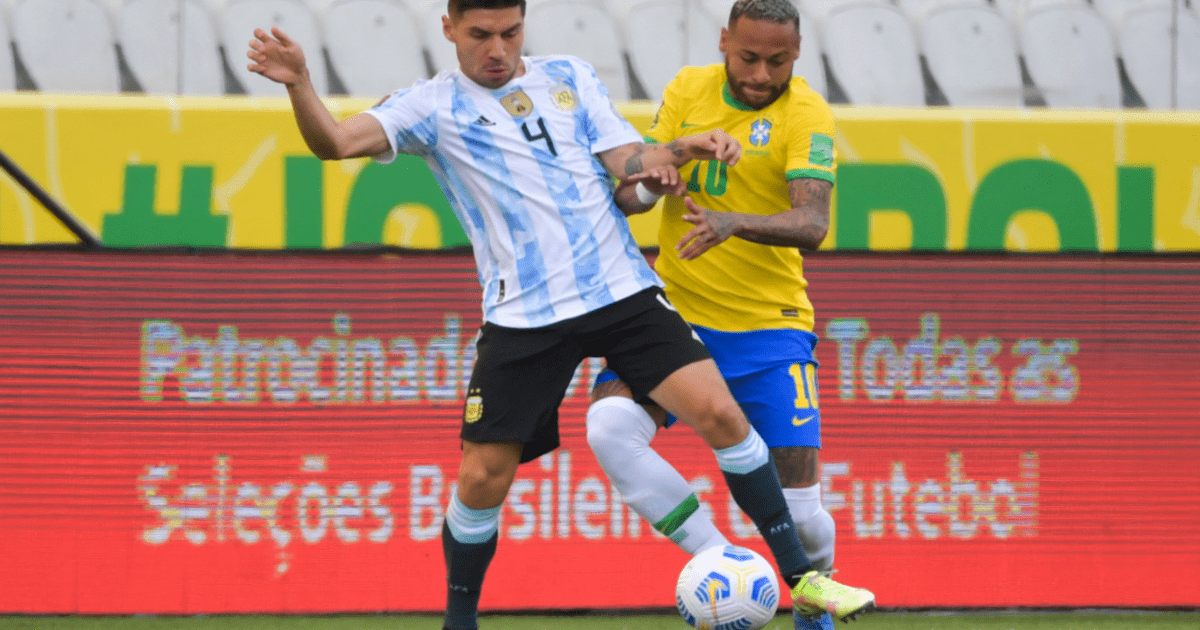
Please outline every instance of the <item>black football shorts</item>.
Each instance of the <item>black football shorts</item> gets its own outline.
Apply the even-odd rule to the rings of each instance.
[[[485,322],[477,343],[477,354],[465,401],[461,438],[473,442],[517,441],[524,445],[520,462],[528,462],[559,447],[558,410],[579,363],[587,357],[604,357],[612,370],[631,388],[635,397],[643,399],[668,376],[685,365],[710,358],[709,352],[658,288],[651,288],[586,314],[542,327],[526,329],[504,327]]]

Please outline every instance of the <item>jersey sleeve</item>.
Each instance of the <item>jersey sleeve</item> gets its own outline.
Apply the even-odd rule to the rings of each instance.
[[[681,73],[674,77],[664,89],[663,100],[656,113],[654,119],[645,136],[646,142],[666,143],[676,139],[676,131],[680,128],[681,116],[681,104],[687,100]]]
[[[436,93],[430,86],[419,83],[412,87],[396,91],[365,112],[377,119],[382,126],[389,143],[389,150],[374,156],[374,160],[383,164],[391,163],[399,153],[421,155],[429,152],[437,143],[437,120]]]
[[[612,102],[607,89],[599,79],[591,65],[580,59],[573,57],[572,61],[576,68],[576,83],[584,109],[587,113],[588,126],[587,133],[591,154],[597,154],[622,145],[641,142],[641,138],[635,129],[616,109]]]
[[[818,97],[798,103],[790,117],[793,122],[789,131],[788,153],[786,161],[786,179],[812,178],[835,182],[835,152],[833,142],[835,129],[831,107]]]

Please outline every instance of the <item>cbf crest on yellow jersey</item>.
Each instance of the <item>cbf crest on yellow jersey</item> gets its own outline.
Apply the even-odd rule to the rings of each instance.
[[[742,158],[734,168],[714,160],[690,162],[680,169],[690,197],[699,205],[713,210],[771,215],[791,208],[788,182],[799,177],[835,181],[833,138],[834,120],[828,104],[799,77],[793,78],[787,91],[771,105],[757,111],[732,98],[723,65],[684,67],[664,90],[664,101],[647,135],[647,141],[665,143],[681,136],[722,128],[743,144]],[[681,261],[673,247],[693,225],[681,219],[686,210],[681,197],[666,196],[659,233],[660,254],[655,267],[666,283],[668,296],[688,322],[722,331],[739,331],[786,328],[813,331],[814,311],[807,296],[801,256],[797,248],[764,246],[733,237],[694,260]]]

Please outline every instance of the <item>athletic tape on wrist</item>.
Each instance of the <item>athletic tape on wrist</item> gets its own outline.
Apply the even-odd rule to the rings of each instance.
[[[635,194],[640,202],[646,205],[651,205],[657,202],[663,195],[653,193],[646,188],[642,182],[638,182],[635,188]]]

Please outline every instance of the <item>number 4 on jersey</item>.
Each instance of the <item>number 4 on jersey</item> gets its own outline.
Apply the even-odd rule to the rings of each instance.
[[[557,153],[554,144],[546,126],[543,118],[539,117],[537,120],[537,125],[540,132],[538,135],[533,135],[528,127],[528,122],[522,122],[521,127],[525,138],[528,142],[533,143],[538,140],[544,140],[551,155],[557,157]]]

